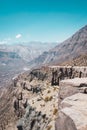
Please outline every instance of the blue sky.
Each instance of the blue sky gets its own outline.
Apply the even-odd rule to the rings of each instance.
[[[10,43],[24,41],[39,41],[56,42],[54,41],[62,42],[73,34],[79,29],[87,24],[87,1],[85,0],[81,1],[83,0],[0,0],[0,43]]]

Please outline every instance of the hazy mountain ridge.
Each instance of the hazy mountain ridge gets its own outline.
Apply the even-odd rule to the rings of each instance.
[[[53,44],[53,43],[35,42],[23,42],[21,43],[15,43],[6,45],[4,44],[0,45],[0,81],[1,85],[0,85],[1,87],[2,83],[4,83],[8,81],[8,78],[12,79],[11,78],[15,75],[25,71],[26,70],[30,69],[32,67],[32,63],[31,66],[27,63],[31,61],[32,61],[32,60],[40,55],[46,50],[48,50],[57,44],[58,43]]]
[[[20,58],[24,60],[29,62],[30,61],[42,54],[43,52],[50,49],[56,45],[58,43],[53,44],[55,43],[46,43],[42,42],[44,43],[40,42],[24,42],[26,43],[22,42],[24,43],[13,44],[5,45],[0,45],[0,51],[4,53],[5,52],[9,52],[17,54]]]
[[[61,63],[77,57],[80,55],[86,54],[87,52],[87,25],[81,29],[77,32],[71,37],[69,39],[58,45],[49,51],[48,52],[44,52],[44,53],[34,60],[33,59],[32,64],[37,63],[34,65],[47,64],[52,64]]]

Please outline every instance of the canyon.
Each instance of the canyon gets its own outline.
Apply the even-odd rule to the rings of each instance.
[[[42,66],[44,67],[34,69],[29,72],[30,71],[28,71],[13,78],[11,83],[8,88],[9,89],[4,89],[0,98],[1,99],[0,108],[1,108],[0,113],[0,129],[3,130],[11,130],[36,130],[36,129],[40,130],[44,129],[49,130],[63,130],[61,129],[67,130],[71,128],[71,130],[86,130],[87,123],[86,122],[86,103],[87,81],[87,67],[83,67],[61,66]],[[70,123],[70,127],[66,124]],[[84,120],[83,119],[82,121],[83,117],[85,117]],[[62,124],[61,122],[66,122]],[[78,125],[81,123],[83,125]],[[80,112],[81,114],[78,113]],[[78,120],[76,119],[79,118]]]

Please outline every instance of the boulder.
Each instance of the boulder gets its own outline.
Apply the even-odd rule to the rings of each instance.
[[[77,130],[75,125],[73,121],[70,117],[66,115],[62,112],[59,112],[59,115],[57,119],[56,118],[55,130]]]
[[[61,109],[61,113],[62,112],[66,115],[70,117],[73,121],[77,129],[78,130],[87,130],[87,95],[83,93],[78,93],[74,95],[66,98],[61,102],[61,106],[63,106],[63,108]]]
[[[57,120],[56,121],[56,126],[55,124],[56,130],[87,130],[87,96],[86,92],[87,88],[87,78],[75,78],[73,79],[69,79],[63,80],[60,82],[59,99],[59,115]]]
[[[61,101],[65,98],[73,95],[80,92],[83,93],[85,88],[87,87],[87,78],[76,78],[72,79],[68,79],[60,81],[60,85],[59,96],[59,105]]]

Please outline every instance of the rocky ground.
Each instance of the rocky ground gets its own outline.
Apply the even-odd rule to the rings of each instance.
[[[32,126],[33,118],[36,118],[35,122],[37,122],[37,119],[40,125],[40,129],[39,127],[38,130],[44,128],[48,130],[50,129],[54,130],[55,128],[55,119],[57,118],[58,110],[58,86],[52,86],[51,83],[51,77],[52,79],[51,73],[47,72],[50,70],[46,69],[45,70],[35,69],[37,70],[33,70],[30,72],[26,72],[28,73],[21,74],[17,77],[15,77],[12,79],[12,83],[9,85],[8,89],[4,90],[3,91],[1,98],[1,102],[0,107],[2,111],[0,111],[0,114],[2,117],[0,121],[1,126],[0,127],[1,130],[17,130],[17,126],[19,130],[20,123],[17,123],[18,121],[22,123],[21,125],[23,128],[24,129],[29,129],[29,121],[30,123],[31,121],[30,126]],[[31,113],[29,117],[25,115],[29,114],[27,111],[29,112],[30,109]],[[26,122],[24,125],[21,120],[25,121]],[[34,125],[32,129],[36,129],[36,125],[35,127]],[[27,119],[28,121],[27,123],[26,121]],[[1,112],[4,111],[4,113]],[[7,108],[7,110],[5,109]],[[39,119],[40,117],[40,121]],[[6,108],[5,107],[6,105]],[[4,119],[5,118],[7,119]]]
[[[44,88],[44,89],[41,93],[34,97],[28,100],[28,106],[27,111],[24,117],[19,121],[18,125],[19,127],[22,126],[22,129],[26,130],[30,129],[37,130],[35,129],[39,130],[46,129],[46,130],[50,129],[51,130],[55,130],[55,119],[57,118],[58,110],[58,87],[54,86],[55,87],[45,85]],[[34,128],[30,128],[31,125],[33,121],[35,121],[33,125],[35,126],[31,126]],[[28,122],[24,124],[23,123],[23,122]],[[20,124],[21,121],[21,126]],[[29,124],[30,122],[30,126]]]
[[[81,66],[79,67],[84,66],[86,67],[87,65],[87,55],[81,55],[73,59],[62,63],[61,65],[66,66],[64,65],[71,66],[69,65],[73,66],[71,65],[76,66]]]
[[[37,130],[47,129],[45,130],[55,130],[55,121],[57,117],[58,111],[58,86],[52,86],[48,79],[49,79],[49,76],[51,79],[51,76],[49,72],[47,73],[48,69],[47,71],[34,70],[34,72],[33,70],[30,77],[27,77],[26,81],[25,90],[26,92],[26,89],[30,91],[32,93],[33,91],[33,95],[35,92],[35,96],[33,96],[29,98],[28,95],[25,94],[27,99],[28,99],[28,106],[25,114],[23,118],[19,120],[18,125],[17,123],[18,130],[20,130],[21,127],[23,130],[27,130],[29,129],[34,130],[38,129]],[[23,79],[22,77],[22,81],[23,83]],[[24,122],[26,123],[23,123]]]

